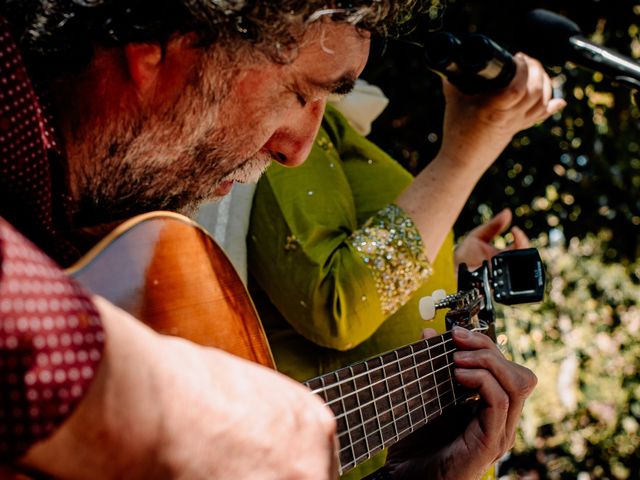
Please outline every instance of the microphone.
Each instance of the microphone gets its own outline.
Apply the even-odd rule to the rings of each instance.
[[[473,34],[465,38],[462,42],[462,47],[460,55],[460,61],[463,72],[476,78],[483,91],[489,91],[502,89],[511,83],[516,73],[516,65],[511,54],[505,49],[493,41],[487,36],[479,34]]]
[[[569,61],[592,70],[598,71],[612,78],[618,82],[634,89],[640,89],[640,65],[632,59],[616,52],[611,49],[594,44],[584,37],[579,27],[572,21],[562,16],[543,9],[534,9],[525,17],[525,24],[521,31],[528,34],[521,39],[521,47],[524,52],[540,60],[547,65],[560,66]]]
[[[424,57],[429,68],[444,77],[463,93],[471,95],[499,90],[507,86],[515,76],[516,66],[510,53],[486,36],[479,34],[469,35],[461,41],[454,35],[448,32],[436,32],[431,34],[426,38],[424,50]]]

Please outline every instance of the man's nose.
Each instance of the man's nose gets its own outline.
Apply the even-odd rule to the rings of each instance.
[[[269,139],[265,145],[265,147],[279,163],[291,167],[298,166],[306,160],[310,152],[321,122],[325,107],[326,100],[319,100],[308,103],[298,114],[290,116],[285,123],[278,128]]]

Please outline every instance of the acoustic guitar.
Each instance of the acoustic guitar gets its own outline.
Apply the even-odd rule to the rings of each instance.
[[[186,217],[168,212],[154,212],[136,217],[122,224],[92,249],[67,272],[89,290],[104,297],[160,333],[179,336],[200,344],[219,348],[272,369],[275,365],[265,335],[250,297],[226,255],[205,230]],[[340,474],[345,472],[367,460],[377,452],[397,442],[458,404],[468,401],[473,395],[460,389],[455,383],[452,372],[453,343],[449,332],[439,336],[418,342],[304,382],[312,392],[320,396],[335,414],[338,429]],[[457,324],[463,319],[473,327],[483,300],[476,292],[449,298]]]

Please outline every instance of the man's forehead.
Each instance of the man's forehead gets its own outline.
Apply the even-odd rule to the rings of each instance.
[[[352,86],[366,64],[369,50],[369,35],[348,24],[335,24],[331,22],[323,23],[316,28],[309,30],[304,41],[301,45],[298,56],[292,66],[302,77],[311,86],[334,93],[340,93]]]

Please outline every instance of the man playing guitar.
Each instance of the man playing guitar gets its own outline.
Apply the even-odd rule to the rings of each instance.
[[[65,267],[78,258],[108,228],[135,214],[157,209],[188,210],[203,199],[225,194],[234,182],[252,180],[272,160],[294,167],[306,158],[330,93],[347,90],[366,64],[370,32],[387,31],[406,17],[414,2],[326,2],[212,2],[196,1],[82,2],[2,0],[0,12],[0,154],[0,255],[2,265],[0,308],[2,403],[0,450],[4,461],[60,478],[334,478],[336,473],[335,423],[328,409],[305,389],[275,373],[217,350],[154,332],[117,307],[77,286],[47,255]],[[510,446],[522,404],[536,382],[532,372],[509,362],[482,336],[455,330],[457,381],[480,392],[485,406],[475,422],[434,457],[410,454],[397,464],[396,472],[437,472],[443,478],[473,478]],[[482,134],[471,125],[468,141],[485,135],[501,149],[516,131],[555,112],[563,105],[550,99],[544,73],[535,62],[521,58],[517,80],[498,98],[469,108],[481,110]],[[436,227],[459,205],[451,197],[465,191],[489,164],[461,145],[449,165],[460,180],[432,187],[452,204],[427,218]],[[445,236],[441,227],[423,231],[420,212],[410,207],[426,201],[424,188],[408,189],[397,203],[414,217],[428,250]],[[447,179],[449,172],[442,166],[437,176]]]

